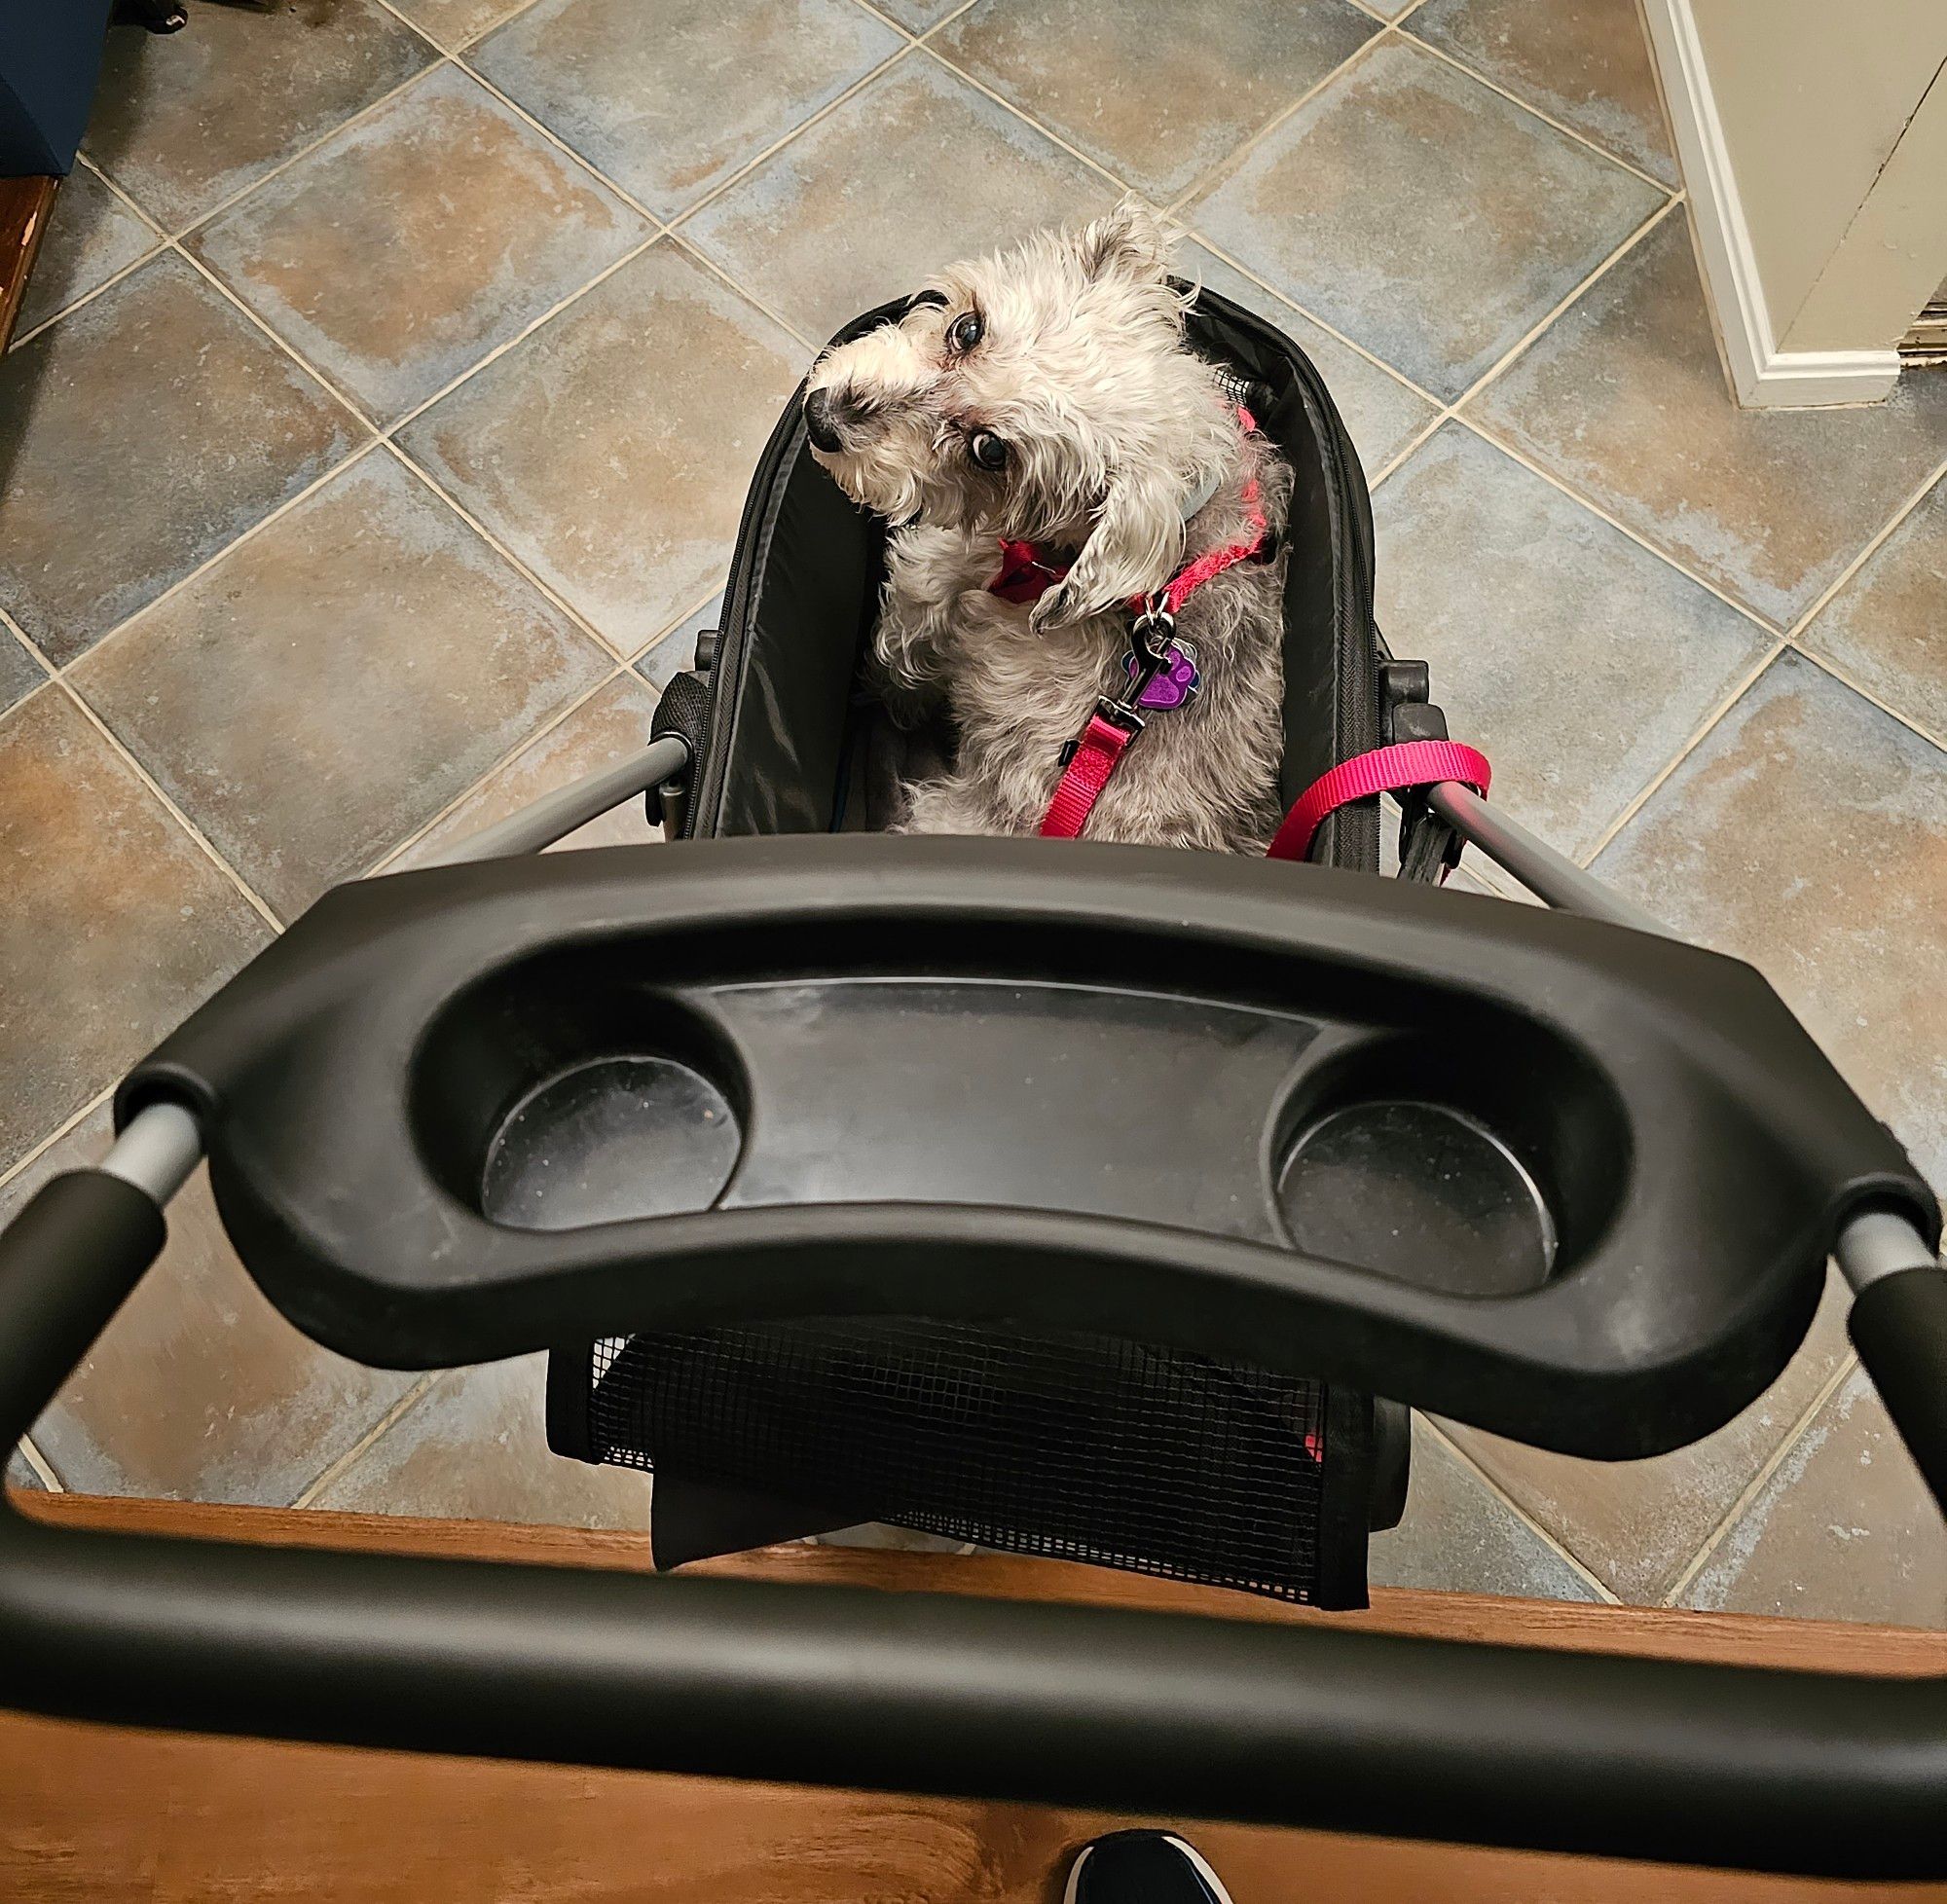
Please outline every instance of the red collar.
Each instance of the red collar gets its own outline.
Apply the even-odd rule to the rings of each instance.
[[[1242,498],[1248,512],[1249,533],[1244,540],[1206,552],[1178,570],[1155,597],[1132,596],[1126,604],[1133,615],[1159,608],[1173,618],[1193,592],[1231,566],[1260,554],[1267,541],[1267,524],[1260,506],[1259,487],[1255,475],[1246,483]],[[1070,572],[1072,562],[1063,560],[1057,552],[1032,542],[1002,538],[999,544],[1002,565],[987,586],[989,592],[1013,604],[1032,604]],[[1248,409],[1238,406],[1238,420],[1246,434],[1256,429],[1255,421]]]

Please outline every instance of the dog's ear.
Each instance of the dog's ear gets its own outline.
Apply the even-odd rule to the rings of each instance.
[[[1076,246],[1084,274],[1093,281],[1116,275],[1137,283],[1161,284],[1168,278],[1168,246],[1158,216],[1141,200],[1132,195],[1123,198],[1112,211],[1088,224],[1076,238]]]
[[[1172,571],[1183,550],[1184,533],[1179,488],[1150,461],[1137,465],[1124,464],[1112,474],[1091,530],[1067,576],[1042,596],[1030,615],[1036,631],[1064,626],[1105,610],[1156,586]]]

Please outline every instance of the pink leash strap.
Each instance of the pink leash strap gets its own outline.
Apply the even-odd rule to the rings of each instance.
[[[1081,835],[1093,807],[1126,749],[1139,730],[1120,727],[1098,714],[1092,714],[1078,742],[1039,830],[1042,837],[1073,839]]]
[[[1479,751],[1458,742],[1426,740],[1393,744],[1353,756],[1321,776],[1294,803],[1267,849],[1267,859],[1304,860],[1322,822],[1341,806],[1384,792],[1405,790],[1447,781],[1459,782],[1486,796],[1492,777],[1489,762]]]

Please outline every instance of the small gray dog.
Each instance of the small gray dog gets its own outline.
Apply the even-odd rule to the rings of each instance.
[[[1039,233],[998,255],[949,268],[899,318],[823,355],[810,375],[803,408],[813,454],[851,497],[894,524],[874,658],[888,709],[909,723],[941,707],[958,740],[951,771],[907,787],[901,831],[988,834],[1083,831],[1095,840],[1261,851],[1280,817],[1275,782],[1282,748],[1281,554],[1290,470],[1230,393],[1224,374],[1186,345],[1184,295],[1170,283],[1163,234],[1150,210],[1133,200],[1079,232]],[[1071,822],[1080,775],[1080,822],[1048,824],[1058,788]]]

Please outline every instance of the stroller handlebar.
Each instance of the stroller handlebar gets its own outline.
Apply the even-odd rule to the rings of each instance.
[[[1906,1878],[1947,1874],[1938,1817],[1947,1783],[1947,1679],[1885,1680],[1607,1657],[1157,1614],[238,1546],[54,1528],[0,1510],[0,1640],[10,1661],[8,1704],[79,1719],[352,1744],[1017,1801],[1079,1804],[1534,1849],[1834,1876]],[[171,1106],[133,1118],[105,1167],[51,1180],[0,1238],[0,1430],[24,1433],[163,1245],[163,1215],[142,1181],[166,1193],[196,1160]],[[1942,1455],[1939,1371],[1947,1288],[1911,1225],[1871,1212],[1849,1224],[1840,1257],[1868,1282],[1855,1318],[1859,1346],[1937,1489]]]

